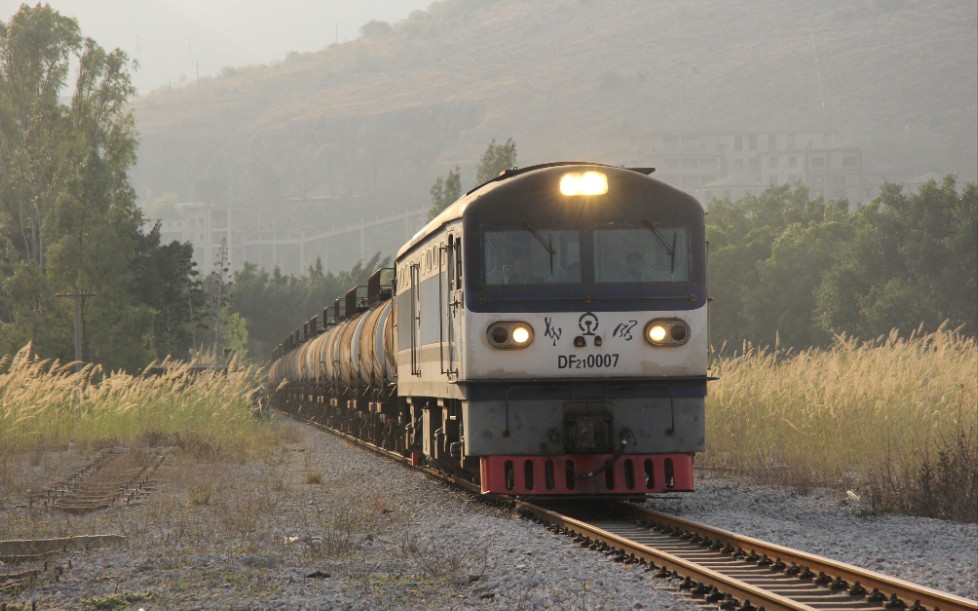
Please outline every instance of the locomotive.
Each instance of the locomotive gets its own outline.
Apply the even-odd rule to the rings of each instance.
[[[624,168],[592,163],[561,162],[510,170],[464,194],[398,249],[394,269],[376,270],[365,287],[356,287],[308,322],[278,347],[269,373],[273,404],[379,447],[480,484],[483,493],[555,497],[632,497],[652,493],[693,490],[693,455],[705,449],[704,405],[708,378],[708,291],[704,209],[693,197],[650,177],[651,168]]]

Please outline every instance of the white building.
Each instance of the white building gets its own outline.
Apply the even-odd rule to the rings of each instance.
[[[638,146],[640,158],[652,161],[656,168],[656,177],[679,188],[689,191],[705,203],[712,199],[727,197],[734,199],[748,195],[759,195],[768,185],[802,182],[810,186],[813,196],[822,196],[828,199],[848,199],[853,203],[864,201],[869,197],[863,174],[861,148],[835,148],[832,132],[745,131],[740,132],[666,132],[651,134],[640,139]]]

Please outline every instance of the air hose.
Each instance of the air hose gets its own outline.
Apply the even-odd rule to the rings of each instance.
[[[636,440],[629,428],[624,428],[621,432],[619,445],[614,451],[611,458],[601,466],[591,471],[575,475],[575,479],[580,480],[588,479],[605,472],[611,468],[618,460],[624,452],[630,438],[634,444]]]

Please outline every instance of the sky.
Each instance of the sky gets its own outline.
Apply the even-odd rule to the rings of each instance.
[[[371,20],[386,21],[393,24],[407,17],[412,11],[427,8],[433,0],[50,0],[45,2],[62,14],[77,19],[82,33],[107,49],[120,48],[140,64],[130,75],[140,94],[169,85],[175,86],[195,78],[219,74],[224,67],[238,67],[272,63],[284,59],[288,53],[317,51],[331,44],[357,39],[361,26]],[[7,23],[23,2],[19,0],[0,0],[0,21]],[[31,6],[39,0],[26,0]]]

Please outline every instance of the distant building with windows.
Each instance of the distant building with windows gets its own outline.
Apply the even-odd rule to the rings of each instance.
[[[809,186],[812,195],[834,200],[846,198],[852,203],[866,201],[870,192],[865,181],[861,149],[835,147],[832,132],[746,131],[742,132],[664,132],[647,135],[638,141],[638,154],[647,164],[650,159],[656,167],[656,177],[679,188],[689,191],[705,203],[715,198],[737,199],[746,195],[759,195],[770,185],[801,182]]]

